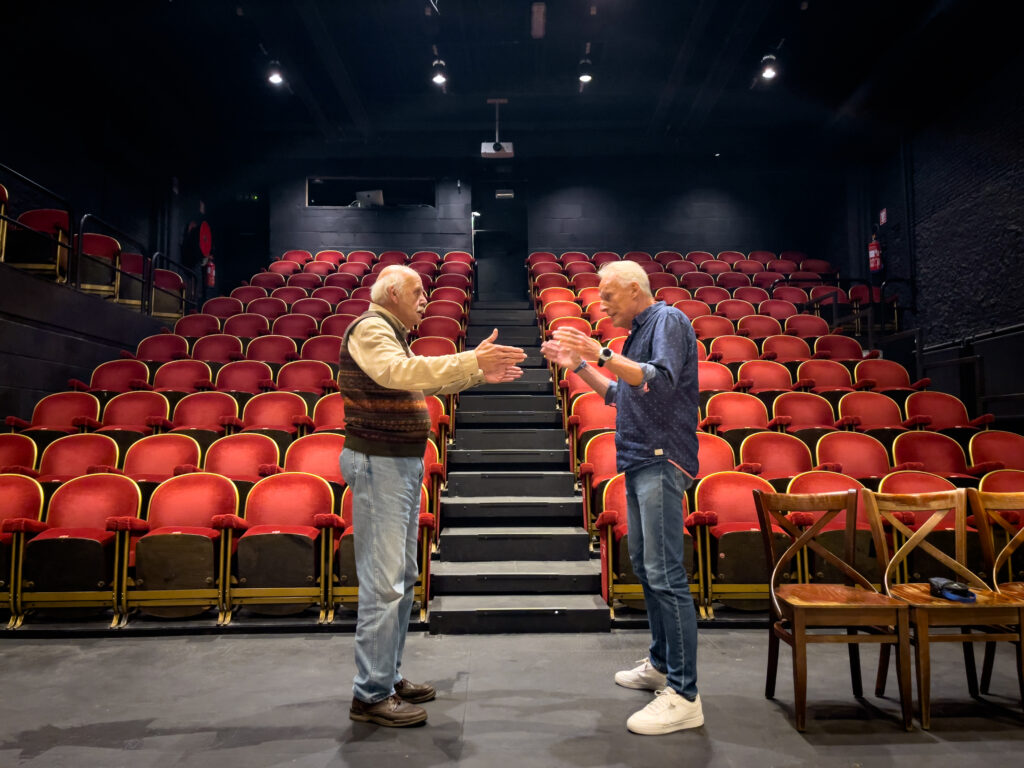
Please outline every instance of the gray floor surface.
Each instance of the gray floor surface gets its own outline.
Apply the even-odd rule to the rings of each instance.
[[[700,632],[699,668],[705,727],[658,737],[636,736],[625,731],[625,718],[648,702],[650,693],[615,687],[611,675],[645,655],[646,631],[618,630],[608,634],[554,635],[435,636],[415,632],[408,639],[404,670],[413,681],[430,680],[438,687],[438,699],[425,705],[430,719],[422,728],[390,729],[349,721],[353,640],[352,634],[287,634],[89,639],[0,639],[0,766],[103,768],[327,766],[465,766],[493,766],[590,768],[600,766],[972,766],[1019,757],[1024,746],[1024,722],[1016,698],[1011,647],[999,650],[991,695],[980,701],[968,698],[959,646],[933,647],[933,730],[905,732],[899,722],[893,673],[887,698],[872,696],[876,651],[866,647],[862,656],[867,697],[860,703],[851,696],[845,647],[811,647],[808,731],[799,735],[792,726],[792,681],[788,655],[781,660],[776,700],[764,699],[765,631],[711,629]]]

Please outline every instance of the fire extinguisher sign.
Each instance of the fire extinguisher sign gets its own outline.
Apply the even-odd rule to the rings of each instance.
[[[880,210],[879,217],[879,226],[887,224],[887,210],[888,209],[884,208]]]

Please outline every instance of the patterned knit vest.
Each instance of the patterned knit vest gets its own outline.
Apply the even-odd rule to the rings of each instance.
[[[376,317],[386,321],[408,356],[412,354],[401,328],[389,316],[370,310],[354,320],[346,331],[340,350],[338,384],[344,399],[346,428],[346,447],[370,455],[410,457],[422,457],[430,429],[430,417],[422,392],[391,389],[379,385],[358,366],[348,350],[349,338],[358,324],[367,318]]]

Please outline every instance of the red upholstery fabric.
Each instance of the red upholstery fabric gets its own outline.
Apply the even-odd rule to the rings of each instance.
[[[242,536],[243,539],[250,536],[274,534],[288,534],[300,536],[304,536],[310,539],[316,539],[320,532],[318,528],[311,526],[294,525],[272,524],[250,526],[248,530]]]
[[[149,530],[149,526],[148,522],[139,518],[130,516],[121,516],[117,517],[109,517],[105,522],[106,531],[123,531],[140,532]]]
[[[72,538],[77,539],[83,539],[95,541],[105,546],[112,542],[116,534],[112,531],[96,528],[57,528],[45,530],[34,537],[29,544],[48,540]]]
[[[44,531],[48,528],[47,524],[34,518],[10,518],[2,521],[0,528],[4,533],[16,533],[20,532],[29,533],[36,533]]]

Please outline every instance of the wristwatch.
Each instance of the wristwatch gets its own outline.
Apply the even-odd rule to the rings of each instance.
[[[609,347],[605,347],[600,350],[598,356],[597,365],[601,367],[611,360],[613,356],[613,352]]]

